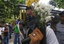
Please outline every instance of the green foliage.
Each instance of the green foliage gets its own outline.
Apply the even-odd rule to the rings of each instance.
[[[64,8],[64,0],[54,0],[57,6],[57,7],[62,8]]]
[[[13,14],[14,16],[18,16],[19,14],[19,8],[17,4],[19,3],[24,4],[25,2],[25,0],[9,0],[11,1],[7,0],[9,1],[0,0],[0,19],[5,19],[3,20],[12,19]]]
[[[12,23],[13,23],[14,19],[10,19],[6,18],[5,22]]]

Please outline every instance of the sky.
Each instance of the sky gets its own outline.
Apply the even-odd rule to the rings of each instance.
[[[43,3],[48,4],[50,0],[40,0],[39,3]]]

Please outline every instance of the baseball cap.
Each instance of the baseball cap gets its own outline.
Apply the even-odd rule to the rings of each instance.
[[[9,25],[7,22],[6,25]]]

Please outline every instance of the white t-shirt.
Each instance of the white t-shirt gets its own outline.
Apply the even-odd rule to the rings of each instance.
[[[2,35],[2,31],[4,31],[4,27],[0,27],[0,35]]]
[[[49,44],[59,44],[59,43],[55,34],[53,30],[49,27],[47,27],[46,30],[46,43]]]

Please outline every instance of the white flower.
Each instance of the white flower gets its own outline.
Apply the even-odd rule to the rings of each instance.
[[[34,7],[34,10],[38,11],[38,13],[41,17],[41,19],[45,18],[41,16],[45,16],[45,17],[50,15],[52,13],[50,13],[53,8],[54,10],[54,6],[48,4],[48,5],[40,3],[41,4],[37,3],[36,3]],[[43,15],[43,13],[44,13],[44,14]]]
[[[34,10],[39,11],[40,4],[39,6],[38,2],[37,4],[35,4]]]
[[[46,22],[47,22],[51,20],[51,16],[48,16],[45,18]]]

